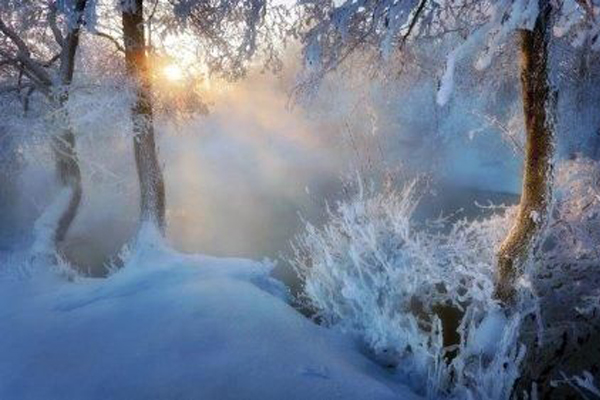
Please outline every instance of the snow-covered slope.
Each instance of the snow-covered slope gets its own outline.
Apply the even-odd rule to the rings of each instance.
[[[238,259],[221,259],[177,254],[155,242],[141,246],[130,257],[125,268],[105,279],[77,279],[71,283],[44,271],[36,271],[30,279],[1,279],[0,284],[0,399],[4,400],[177,399],[223,400],[228,399],[286,400],[299,399],[323,400],[330,399],[416,399],[404,386],[394,383],[386,373],[359,354],[351,342],[336,333],[313,324],[284,302],[285,290],[278,282],[268,277],[269,265]]]

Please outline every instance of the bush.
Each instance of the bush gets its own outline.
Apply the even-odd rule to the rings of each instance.
[[[557,176],[558,197],[543,245],[534,254],[524,276],[519,282],[517,304],[510,312],[502,309],[493,297],[496,250],[510,227],[516,208],[504,208],[490,218],[474,221],[461,220],[453,223],[443,219],[419,226],[411,218],[419,199],[417,183],[413,182],[400,191],[367,190],[359,184],[350,200],[339,202],[329,213],[329,221],[321,228],[307,223],[305,232],[296,240],[293,263],[304,284],[304,301],[326,325],[339,328],[355,337],[381,362],[394,367],[400,379],[428,398],[481,399],[507,399],[513,396],[551,396],[552,382],[559,382],[564,373],[574,376],[588,369],[598,374],[597,366],[579,360],[598,339],[597,329],[600,313],[598,291],[600,275],[596,254],[600,240],[600,199],[589,180],[600,176],[598,163],[582,160],[560,165]],[[555,357],[558,345],[565,346],[559,358]]]
[[[329,222],[320,229],[308,223],[305,232],[296,242],[293,264],[304,282],[305,300],[326,324],[338,327],[360,339],[378,359],[395,365],[399,376],[421,393],[431,398],[442,396],[464,398],[468,392],[478,398],[507,398],[518,373],[518,365],[523,356],[523,348],[518,345],[514,327],[519,324],[521,313],[506,319],[492,298],[495,249],[506,233],[513,210],[487,220],[472,222],[462,220],[448,226],[448,221],[439,220],[427,227],[414,224],[410,218],[418,202],[417,183],[413,182],[399,192],[387,191],[380,193],[359,186],[353,200],[339,203],[329,214]],[[458,338],[452,339],[454,332],[443,332],[453,324],[458,325]],[[495,375],[500,369],[504,375],[500,381]]]

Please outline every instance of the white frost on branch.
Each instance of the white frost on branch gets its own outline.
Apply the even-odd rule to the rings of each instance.
[[[560,37],[568,37],[571,41],[573,47],[589,46],[593,51],[600,51],[600,1],[596,0],[576,1],[578,0],[564,0],[561,4],[561,12],[558,16],[553,30],[555,36]]]
[[[600,237],[599,162],[578,158],[558,165],[556,182],[558,194],[542,245],[535,250],[525,276],[518,283],[518,303],[510,316],[504,316],[493,298],[496,249],[504,238],[516,213],[516,208],[480,221],[459,221],[453,224],[443,223],[428,228],[415,224],[411,218],[417,199],[414,184],[399,192],[378,193],[359,185],[355,195],[330,211],[328,222],[321,228],[308,224],[305,232],[296,242],[294,264],[303,280],[306,301],[326,323],[351,333],[387,365],[395,364],[398,375],[408,382],[422,382],[413,388],[429,398],[494,400],[510,398],[515,383],[523,371],[521,367],[535,366],[551,371],[547,379],[560,379],[560,371],[573,366],[559,363],[550,354],[567,350],[566,356],[596,348],[594,334],[600,326],[600,271],[597,267]],[[459,342],[446,348],[444,342],[444,313],[439,307],[457,311]],[[584,374],[579,381],[591,388],[589,376]],[[581,372],[592,367],[579,365]]]
[[[537,17],[538,11],[537,0],[503,0],[496,3],[490,4],[488,21],[470,34],[464,42],[449,53],[446,62],[446,66],[440,84],[440,88],[437,94],[437,104],[443,106],[449,101],[454,87],[454,78],[457,62],[463,57],[472,52],[477,52],[479,48],[486,47],[480,53],[474,65],[477,70],[487,69],[501,46],[508,38],[513,33],[518,29],[531,29]]]
[[[486,28],[488,32],[485,39],[485,44],[486,48],[475,62],[475,66],[479,71],[488,68],[501,45],[505,43],[510,35],[516,31],[522,29],[529,30],[533,29],[536,20],[539,12],[538,0],[504,0],[497,3],[493,6],[490,20]]]
[[[465,42],[474,47],[483,47],[473,66],[478,70],[487,69],[492,63],[495,57],[505,43],[519,30],[533,30],[539,11],[539,0],[502,0],[495,2],[490,2],[488,21],[472,32]],[[571,44],[577,48],[587,42],[592,50],[600,51],[600,4],[597,0],[589,1],[568,0],[554,4],[555,15],[553,29],[554,36],[561,37],[571,34],[573,38]],[[438,104],[443,105],[447,103],[453,87],[453,77],[456,68],[457,56],[465,53],[463,44],[449,54],[438,95]]]
[[[244,76],[247,70],[248,63],[260,53],[266,69],[277,70],[282,66],[279,57],[279,39],[286,40],[285,30],[290,16],[287,7],[271,5],[267,0],[219,0],[211,2],[191,0],[175,0],[171,2],[174,18],[169,22],[167,30],[180,31],[187,29],[199,39],[197,43],[200,56],[207,65],[211,74],[219,75],[233,80]]]
[[[443,398],[508,399],[525,353],[518,340],[518,327],[528,311],[517,312],[510,317],[504,317],[493,299],[494,277],[494,249],[506,232],[512,209],[507,215],[480,222],[461,221],[446,227],[449,233],[431,232],[419,227],[412,221],[411,216],[417,204],[416,184],[412,183],[399,193],[374,193],[360,185],[354,198],[338,204],[336,209],[330,212],[330,222],[320,229],[308,224],[305,233],[296,241],[294,264],[303,281],[307,301],[324,321],[356,336],[382,361],[396,363],[397,372],[419,392],[429,398]],[[454,309],[460,316],[460,342],[449,348],[444,347],[444,312],[439,309]],[[457,350],[459,355],[448,364],[448,354]]]
[[[558,380],[554,380],[550,383],[553,387],[557,387],[561,385],[566,385],[570,386],[575,389],[582,399],[587,400],[591,400],[591,398],[587,395],[592,394],[594,399],[600,399],[600,389],[596,385],[594,377],[588,370],[582,372],[580,376],[576,375],[571,377],[569,377],[564,373],[561,374],[564,379]]]
[[[533,209],[530,213],[530,219],[536,224],[540,223],[541,221],[541,217],[539,212],[534,210]]]

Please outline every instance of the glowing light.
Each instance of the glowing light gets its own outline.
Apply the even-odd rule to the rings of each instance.
[[[180,81],[184,78],[184,74],[182,70],[178,65],[174,64],[170,64],[170,65],[165,66],[163,70],[163,74],[167,80],[174,82]]]

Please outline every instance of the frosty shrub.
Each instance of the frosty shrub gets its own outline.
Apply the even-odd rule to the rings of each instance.
[[[471,222],[464,220],[451,224],[441,219],[430,226],[419,226],[410,219],[418,203],[417,184],[413,182],[399,192],[366,190],[360,184],[353,199],[338,204],[329,214],[329,222],[320,229],[308,223],[305,232],[296,242],[294,264],[303,281],[306,301],[327,325],[335,326],[354,335],[379,359],[394,365],[400,378],[429,398],[460,398],[495,399],[509,398],[515,381],[519,375],[519,365],[524,356],[524,347],[519,344],[519,328],[524,312],[517,311],[508,319],[492,299],[495,251],[510,226],[513,209],[487,220]]]
[[[366,190],[360,184],[352,196],[329,210],[329,220],[322,228],[309,224],[295,243],[294,265],[304,284],[304,299],[324,323],[354,335],[380,361],[395,367],[399,377],[429,398],[480,399],[537,398],[562,398],[577,394],[577,387],[564,377],[585,376],[588,383],[598,382],[600,367],[600,262],[600,162],[580,158],[559,163],[556,174],[556,199],[547,231],[518,284],[518,302],[511,310],[502,310],[492,296],[497,249],[509,229],[516,210],[509,207],[484,220],[450,222],[442,220],[420,225],[410,219],[419,200],[417,183],[408,184],[403,190]]]

